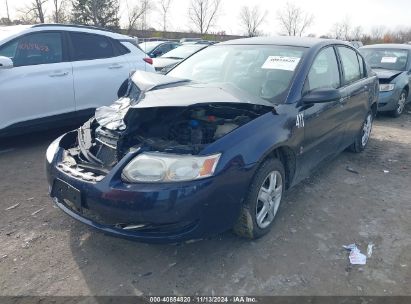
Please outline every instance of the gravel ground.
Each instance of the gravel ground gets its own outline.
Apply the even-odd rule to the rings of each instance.
[[[47,146],[62,130],[13,138],[0,143],[0,295],[217,295],[411,295],[411,108],[399,119],[380,116],[375,123],[372,139],[363,154],[345,152],[319,169],[314,175],[287,193],[278,218],[270,234],[256,241],[243,240],[228,232],[199,242],[176,245],[151,245],[123,240],[103,235],[73,220],[54,207],[47,193],[44,165],[44,155]],[[354,241],[364,253],[371,242],[376,245],[365,266],[350,266],[347,252],[341,247]]]

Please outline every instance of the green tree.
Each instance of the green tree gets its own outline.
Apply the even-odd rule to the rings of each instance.
[[[72,0],[72,22],[79,24],[93,25],[102,27],[111,28],[119,28],[119,19],[118,15],[119,11],[119,4],[118,0]]]

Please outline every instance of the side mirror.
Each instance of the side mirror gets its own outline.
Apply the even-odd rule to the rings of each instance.
[[[0,69],[8,69],[13,68],[13,62],[10,58],[2,56],[0,56]]]
[[[304,96],[303,96],[302,100],[305,104],[324,103],[339,100],[343,97],[338,89],[330,88],[323,88],[321,89],[315,89]]]

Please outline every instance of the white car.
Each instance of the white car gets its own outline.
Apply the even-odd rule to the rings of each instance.
[[[138,46],[136,40],[131,37],[92,27],[71,25],[47,24],[26,26],[24,25],[0,27],[0,135],[9,135],[43,128],[57,123],[61,125],[83,120],[92,115],[95,108],[110,104],[117,99],[116,92],[133,71],[140,70],[154,72],[154,68],[145,61],[147,56]]]

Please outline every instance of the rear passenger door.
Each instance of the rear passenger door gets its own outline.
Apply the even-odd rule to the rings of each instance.
[[[342,67],[343,83],[343,87],[346,92],[346,97],[341,100],[341,110],[344,114],[344,123],[345,129],[343,143],[344,148],[352,144],[356,135],[357,135],[369,110],[369,98],[370,90],[373,89],[368,81],[362,56],[358,54],[358,52],[347,46],[338,46],[337,48]]]
[[[73,68],[74,86],[76,110],[79,114],[85,114],[92,113],[92,109],[105,105],[109,105],[117,99],[117,92],[120,86],[129,75],[130,67],[126,57],[122,55],[118,48],[114,45],[116,41],[106,36],[81,32],[70,32],[71,48],[71,57]]]
[[[330,102],[309,104],[303,106],[304,148],[303,156],[305,165],[301,173],[305,176],[324,159],[340,151],[340,148],[344,130],[344,118],[340,109],[340,98]],[[334,47],[330,46],[321,50],[317,55],[313,62],[305,82],[303,95],[307,94],[315,89],[332,88],[341,90],[341,95],[344,96],[344,92],[341,88],[341,83],[339,67]],[[301,126],[301,118],[298,126]]]

